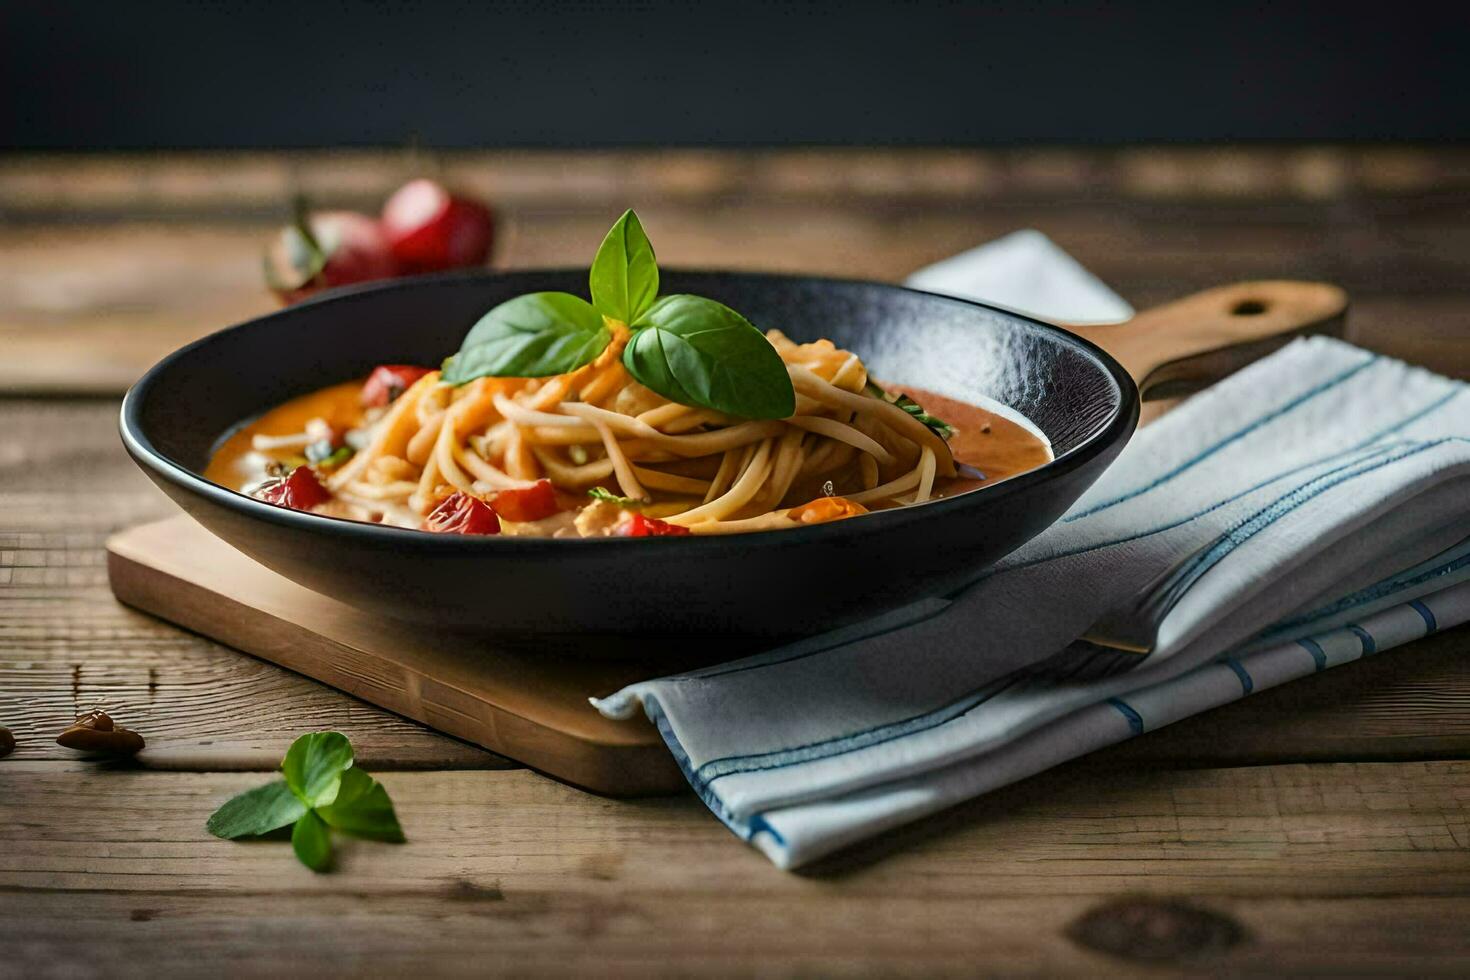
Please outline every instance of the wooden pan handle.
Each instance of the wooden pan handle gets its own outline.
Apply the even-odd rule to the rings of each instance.
[[[1257,281],[1216,287],[1142,312],[1126,323],[1111,325],[1071,325],[1066,328],[1096,344],[1114,356],[1137,382],[1143,399],[1166,398],[1188,393],[1214,382],[1285,344],[1292,338],[1309,334],[1342,335],[1348,298],[1342,289],[1326,283],[1295,281]]]

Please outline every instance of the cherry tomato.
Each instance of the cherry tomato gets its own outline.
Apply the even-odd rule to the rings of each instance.
[[[529,488],[513,489],[499,491],[490,500],[490,505],[501,518],[516,522],[533,521],[545,518],[563,509],[558,502],[554,488],[549,480],[542,479]]]
[[[257,491],[254,496],[263,501],[291,509],[306,511],[331,499],[331,495],[308,466],[298,466],[288,476]]]
[[[492,535],[500,532],[499,520],[493,510],[480,500],[463,492],[457,492],[437,505],[427,518],[423,529],[434,532],[473,535]]]
[[[639,512],[634,511],[629,514],[630,519],[619,531],[619,535],[629,537],[656,536],[686,536],[692,534],[689,528],[646,516]]]
[[[395,259],[406,272],[417,273],[483,265],[489,256],[494,236],[494,216],[488,207],[478,201],[454,194],[435,181],[421,178],[409,182],[393,194],[384,205],[381,224]]]
[[[388,405],[426,374],[430,373],[430,369],[411,365],[380,365],[374,369],[364,384],[360,398],[363,405],[369,407],[379,407]]]
[[[311,214],[299,205],[296,224],[283,229],[266,255],[264,266],[267,284],[284,304],[294,303],[325,288],[389,278],[400,271],[387,238],[375,220],[357,212],[334,211]]]

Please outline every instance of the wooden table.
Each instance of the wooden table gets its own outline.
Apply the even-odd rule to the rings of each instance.
[[[256,281],[258,249],[297,185],[336,205],[369,206],[412,167],[434,169],[497,200],[504,214],[501,266],[580,263],[618,211],[636,205],[669,264],[801,270],[886,279],[1018,227],[1040,227],[1140,307],[1223,281],[1263,276],[1336,280],[1353,294],[1352,334],[1361,344],[1470,377],[1470,149],[1304,147],[1287,149],[506,153],[413,160],[385,154],[0,158],[0,518],[0,717],[21,743],[0,765],[0,976],[189,973],[449,972],[1093,972],[1162,963],[1168,970],[1458,972],[1470,967],[1470,637],[1466,628],[1224,708],[1043,775],[799,875],[782,874],[733,839],[691,796],[625,803],[586,795],[306,680],[120,607],[107,591],[101,546],[107,533],[171,510],[123,455],[114,431],[118,392],[156,356],[200,333],[270,308]],[[313,876],[279,844],[229,844],[207,836],[203,820],[227,796],[261,781],[297,733],[323,727],[345,731],[397,801],[410,844],[345,844],[337,873]],[[51,741],[76,712],[100,704],[148,738],[146,753],[128,766],[80,762]],[[1169,931],[1170,901],[1205,913],[1204,926]],[[1097,951],[1112,936],[1127,955]]]

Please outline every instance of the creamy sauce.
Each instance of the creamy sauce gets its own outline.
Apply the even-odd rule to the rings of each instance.
[[[957,430],[948,443],[957,463],[967,464],[984,474],[985,480],[962,477],[936,480],[936,496],[949,496],[986,486],[1042,466],[1054,458],[1049,445],[1026,427],[1000,414],[972,404],[949,398],[911,386],[895,385],[890,390],[903,392],[924,407],[927,413],[947,422]]]
[[[203,474],[206,479],[234,490],[241,490],[262,480],[268,458],[252,449],[252,439],[257,435],[276,437],[302,432],[313,418],[321,418],[342,431],[359,425],[364,414],[360,399],[363,381],[358,379],[328,387],[293,399],[269,411],[230,434],[216,449]]]
[[[929,413],[951,424],[956,430],[949,444],[956,461],[983,473],[984,479],[965,475],[936,481],[934,496],[949,496],[990,485],[1041,466],[1053,459],[1049,445],[1033,431],[998,412],[906,385],[890,385],[889,390],[908,394]],[[237,490],[247,490],[265,479],[265,467],[273,460],[290,460],[302,450],[287,448],[265,454],[251,448],[254,436],[279,437],[302,432],[312,419],[323,419],[340,431],[362,425],[364,412],[360,402],[362,379],[329,386],[282,404],[230,434],[217,449],[202,475],[215,483]]]

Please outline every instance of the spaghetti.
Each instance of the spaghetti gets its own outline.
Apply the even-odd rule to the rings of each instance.
[[[377,412],[371,409],[343,437],[361,447],[347,462],[320,475],[332,501],[311,508],[326,514],[417,528],[447,499],[459,493],[492,505],[506,491],[529,491],[545,480],[557,492],[555,513],[528,521],[500,521],[501,533],[583,536],[625,533],[632,513],[698,535],[787,528],[930,500],[937,478],[956,476],[955,463],[945,438],[872,386],[860,358],[825,341],[798,345],[776,330],[765,335],[784,361],[797,394],[796,413],[785,419],[749,421],[667,400],[632,379],[619,360],[628,334],[620,328],[596,360],[575,371],[542,379],[484,377],[455,388],[443,382],[438,372],[426,372]],[[282,463],[333,425],[319,416],[298,437],[253,434],[252,450]]]
[[[737,312],[711,299],[687,294],[662,295],[652,246],[630,210],[606,236],[589,273],[590,302],[570,293],[545,292],[520,295],[491,308],[467,333],[460,350],[438,371],[399,365],[380,365],[361,388],[338,386],[283,406],[226,440],[205,475],[281,506],[332,516],[442,532],[563,537],[709,535],[790,528],[916,504],[987,479],[978,472],[961,473],[949,441],[956,431],[905,395],[890,395],[872,382],[860,358],[826,340],[798,344],[774,329],[764,334]],[[1030,431],[964,404],[943,400],[950,409],[982,415],[981,436],[1009,425],[1011,438],[990,440],[1003,476],[1046,462],[1050,450]]]

